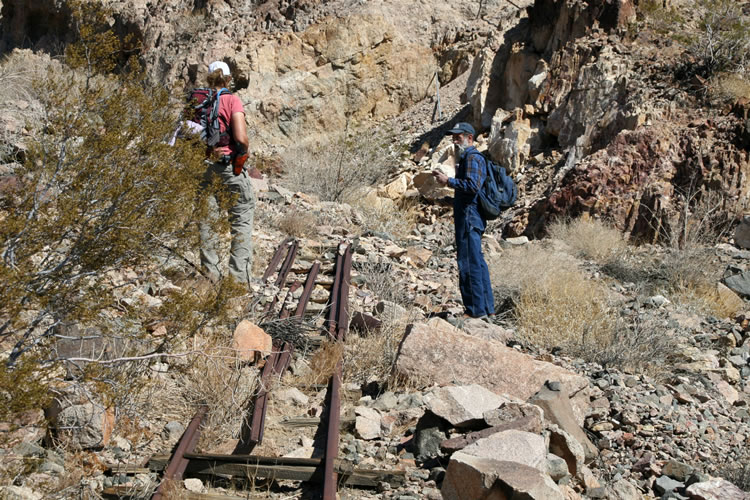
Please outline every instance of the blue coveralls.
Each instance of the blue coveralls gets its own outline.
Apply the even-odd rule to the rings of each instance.
[[[474,318],[494,313],[494,301],[488,268],[482,253],[481,238],[486,228],[486,222],[480,214],[478,206],[478,193],[487,174],[486,161],[472,145],[464,151],[456,170],[456,177],[448,179],[448,185],[455,189],[454,202],[454,219],[459,279],[459,286],[466,313]]]

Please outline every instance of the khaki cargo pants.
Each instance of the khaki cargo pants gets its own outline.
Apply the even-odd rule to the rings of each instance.
[[[204,188],[210,185],[213,176],[219,176],[223,183],[232,193],[238,195],[235,203],[229,210],[229,216],[232,238],[229,261],[229,274],[241,283],[249,283],[252,275],[253,248],[252,243],[253,222],[256,198],[248,173],[243,170],[242,174],[235,176],[232,165],[218,162],[209,165],[206,171],[203,183]],[[215,196],[211,196],[209,200],[209,217],[207,221],[202,221],[200,225],[201,249],[200,255],[203,268],[214,278],[222,276],[219,267],[219,257],[217,253],[217,239],[214,230],[221,215]]]

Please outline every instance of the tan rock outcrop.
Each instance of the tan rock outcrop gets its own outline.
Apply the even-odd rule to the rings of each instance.
[[[426,323],[417,323],[411,326],[400,345],[395,369],[397,374],[409,379],[442,385],[455,384],[479,384],[498,394],[506,394],[524,401],[532,396],[546,380],[560,380],[570,393],[575,395],[571,401],[576,411],[577,422],[581,423],[588,402],[580,391],[588,386],[588,379],[549,363],[535,360],[530,356],[499,343],[467,335],[441,319],[435,318]]]

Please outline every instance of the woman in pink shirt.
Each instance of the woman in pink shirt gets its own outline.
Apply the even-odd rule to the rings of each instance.
[[[236,280],[242,283],[249,283],[251,278],[253,253],[252,240],[253,221],[256,197],[247,171],[241,167],[235,169],[232,164],[234,157],[246,155],[249,146],[243,104],[238,97],[227,90],[232,78],[228,65],[221,60],[209,64],[207,82],[213,92],[219,92],[219,116],[221,139],[218,144],[209,150],[208,166],[204,180],[204,187],[208,186],[216,176],[223,181],[223,185],[238,197],[229,212],[232,240],[229,259],[229,274]],[[219,257],[216,250],[217,243],[215,231],[220,217],[218,203],[213,195],[209,201],[210,209],[209,220],[200,223],[201,244],[201,264],[212,280],[218,280],[222,274],[219,268]]]

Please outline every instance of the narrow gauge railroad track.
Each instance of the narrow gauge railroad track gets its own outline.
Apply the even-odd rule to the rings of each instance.
[[[383,482],[396,486],[404,483],[404,471],[356,469],[349,464],[338,460],[343,360],[339,359],[328,384],[326,407],[328,418],[320,421],[326,437],[323,458],[292,458],[252,455],[253,448],[262,442],[269,390],[274,379],[279,379],[290,365],[295,346],[289,341],[274,341],[274,346],[261,371],[259,387],[240,430],[240,438],[231,455],[201,454],[194,453],[200,437],[200,426],[207,413],[207,406],[200,407],[169,456],[152,456],[145,467],[129,466],[112,466],[109,472],[120,474],[144,472],[163,472],[160,485],[152,496],[153,500],[163,500],[170,483],[182,480],[185,475],[218,476],[237,476],[251,480],[263,478],[303,481],[322,482],[322,499],[335,500],[339,485],[374,487]],[[350,243],[342,242],[338,245],[334,269],[335,274],[329,297],[324,326],[328,336],[335,342],[345,342],[349,321],[348,301],[353,249]],[[274,284],[278,291],[264,307],[262,312],[266,318],[273,315],[300,246],[297,240],[288,237],[276,249],[262,278],[267,284],[281,262]],[[293,316],[302,320],[321,268],[321,262],[317,259],[309,269],[305,283],[295,282],[289,288],[278,315],[279,319],[290,318],[292,295],[303,285],[303,290]],[[129,496],[126,488],[113,487],[104,490],[104,495],[122,498]],[[192,499],[223,498],[219,495],[189,494]]]

